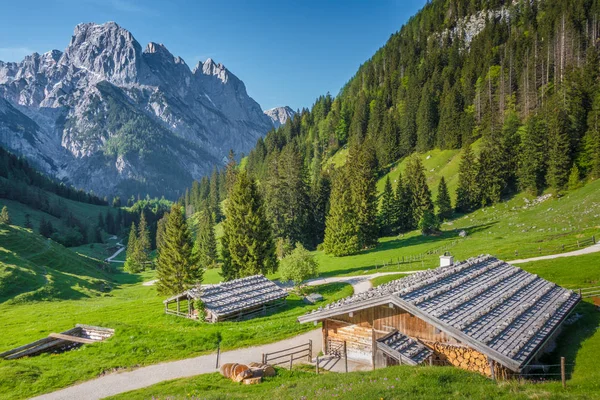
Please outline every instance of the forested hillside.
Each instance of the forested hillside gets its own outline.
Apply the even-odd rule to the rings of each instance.
[[[598,46],[600,2],[589,0],[559,1],[435,0],[429,3],[364,64],[336,97],[326,95],[319,98],[310,110],[304,110],[286,124],[259,141],[248,157],[246,168],[260,183],[275,235],[314,246],[325,238],[326,220],[338,226],[335,232],[357,238],[359,248],[371,246],[376,235],[374,224],[380,206],[375,188],[377,177],[394,168],[397,161],[413,153],[435,149],[465,149],[458,172],[458,187],[454,207],[463,212],[494,203],[522,189],[536,195],[547,189],[559,193],[579,185],[579,181],[600,176],[600,128],[597,122],[600,106]],[[389,200],[397,210],[392,228],[394,232],[416,228],[425,214],[435,211],[429,188],[423,185],[423,166],[415,159],[390,188]],[[328,159],[333,157],[342,167],[333,172]],[[480,151],[467,150],[477,140]],[[359,226],[340,228],[354,222]],[[331,178],[333,191],[329,197]]]

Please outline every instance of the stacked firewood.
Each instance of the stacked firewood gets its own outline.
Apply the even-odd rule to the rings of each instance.
[[[441,359],[457,367],[467,370],[481,373],[486,376],[491,376],[491,371],[487,356],[468,347],[448,344],[438,342],[434,342],[430,346]]]
[[[245,384],[253,384],[260,383],[263,377],[270,377],[276,375],[276,371],[271,365],[265,364],[261,364],[252,362],[248,365],[233,363],[228,363],[221,366],[220,371],[221,375],[234,381],[235,382],[242,382]]]

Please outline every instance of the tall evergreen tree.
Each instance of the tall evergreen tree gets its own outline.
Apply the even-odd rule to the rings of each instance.
[[[171,295],[180,293],[189,288],[202,282],[204,270],[199,264],[193,252],[193,241],[183,214],[179,205],[175,204],[171,208],[165,228],[164,239],[157,258],[156,268],[157,272],[157,281],[156,285],[158,293],[165,295]]]
[[[135,222],[132,222],[129,235],[126,252],[126,260],[124,265],[124,269],[129,272],[133,273],[137,273],[143,271],[143,265],[139,263],[139,254],[140,250],[138,242],[138,232],[136,227]]]
[[[400,173],[398,177],[395,195],[395,210],[396,230],[399,232],[405,232],[415,228],[413,215],[414,214],[411,188],[405,184],[402,174]]]
[[[458,211],[466,213],[477,209],[480,205],[479,185],[477,180],[478,172],[478,164],[471,148],[468,144],[463,151],[459,167],[458,184],[456,195],[456,208]]]
[[[255,181],[249,177],[245,171],[240,171],[237,175],[237,179],[231,191],[228,203],[225,210],[224,233],[222,240],[222,255],[223,261],[222,274],[225,280],[258,274],[266,274],[277,270],[277,259],[275,251],[275,246],[270,225],[266,217],[262,198],[258,191]]]
[[[330,206],[326,222],[325,236],[323,246],[326,253],[336,256],[343,256],[357,253],[359,249],[358,232],[358,226],[352,200],[352,193],[348,176],[348,172],[344,169],[337,169],[333,175],[332,189],[330,200]]]
[[[156,244],[157,252],[160,252],[160,250],[164,244],[165,235],[166,229],[166,224],[168,220],[169,216],[169,212],[166,212],[161,219],[159,219],[157,223],[156,238],[155,240]]]
[[[443,221],[451,217],[453,212],[451,201],[445,178],[442,175],[438,188],[438,194],[436,200],[436,205],[438,209],[437,217],[439,221]]]
[[[380,235],[384,236],[392,234],[396,227],[396,199],[389,176],[388,176],[386,180],[383,193],[381,197],[381,202],[379,212]]]
[[[520,188],[530,193],[536,195],[540,193],[544,188],[547,165],[547,146],[546,125],[543,119],[539,115],[535,114],[528,119],[522,137],[522,142],[519,163],[518,177]]]
[[[214,230],[214,223],[210,211],[207,209],[200,213],[198,226],[198,230],[194,250],[197,255],[198,260],[201,266],[205,268],[212,268],[216,265],[217,257],[217,245]]]
[[[331,190],[331,183],[328,175],[319,172],[311,188],[311,201],[313,213],[313,225],[312,229],[313,243],[313,248],[323,242],[325,234],[326,224],[326,220],[329,208],[329,202]]]
[[[376,245],[378,237],[377,214],[378,208],[376,183],[377,185],[377,161],[375,157],[375,152],[370,139],[357,149],[351,149],[349,160],[350,165],[349,170],[351,175],[350,185],[352,192],[352,201],[358,229],[358,239],[360,248],[369,248]]]
[[[405,173],[406,177],[406,184],[412,196],[412,212],[413,210],[412,226],[416,226],[423,216],[425,211],[429,211],[433,213],[434,209],[434,205],[431,196],[431,192],[428,186],[424,167],[419,157],[415,155],[410,158],[407,165]]]
[[[548,152],[548,158],[547,183],[555,190],[559,192],[565,189],[568,181],[569,173],[571,168],[570,147],[571,140],[569,134],[569,121],[567,113],[561,106],[556,107],[552,107],[548,119],[548,141],[549,145]]]
[[[220,194],[219,185],[219,181],[218,170],[214,167],[211,175],[210,182],[210,192],[209,197],[210,211],[212,214],[212,218],[215,223],[219,222],[222,218],[222,215],[220,205],[220,199],[219,192]]]
[[[137,261],[143,267],[149,260],[151,248],[150,236],[146,220],[145,213],[142,211],[138,228],[138,233],[137,244],[138,248],[136,253]]]

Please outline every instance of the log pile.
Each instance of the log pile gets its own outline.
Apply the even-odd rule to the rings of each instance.
[[[256,384],[261,382],[263,377],[270,377],[275,375],[276,371],[271,365],[255,363],[253,362],[248,365],[233,363],[228,363],[221,366],[220,371],[221,375],[235,382],[242,382],[245,384]]]
[[[491,376],[491,372],[489,362],[487,356],[470,348],[470,347],[437,342],[424,343],[433,350],[435,354],[439,359],[457,367],[470,371],[478,372],[486,376]]]

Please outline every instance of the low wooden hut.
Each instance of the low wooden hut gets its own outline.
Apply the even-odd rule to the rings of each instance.
[[[218,284],[210,285],[202,285],[172,297],[164,301],[165,313],[181,316],[193,319],[198,319],[198,312],[205,312],[205,322],[217,322],[229,320],[239,320],[251,318],[258,315],[265,315],[271,309],[283,305],[288,294],[287,292],[262,275],[256,275]],[[204,310],[196,310],[197,300],[201,300]]]
[[[580,300],[579,295],[490,256],[482,256],[455,264],[446,257],[439,268],[424,271],[399,279],[328,305],[299,318],[300,323],[322,322],[323,345],[326,353],[334,352],[346,341],[348,358],[378,366],[401,364],[417,365],[423,363],[448,364],[494,377],[507,377],[527,369],[557,335],[562,324]]]

